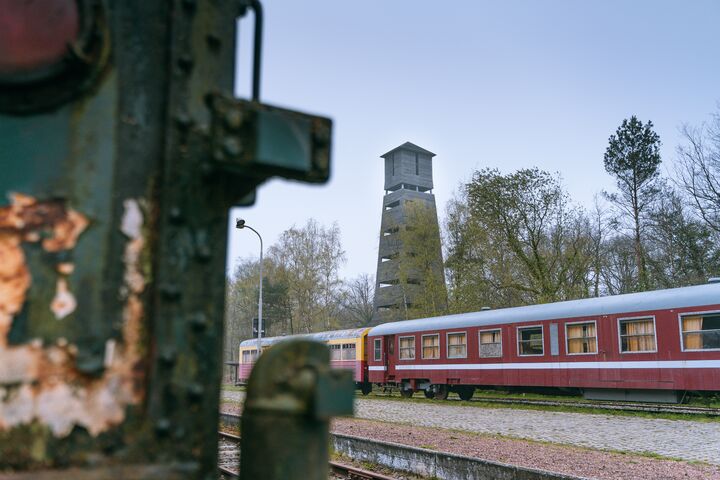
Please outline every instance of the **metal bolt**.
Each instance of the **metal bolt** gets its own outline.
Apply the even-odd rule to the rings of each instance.
[[[178,300],[181,296],[181,290],[176,284],[172,283],[165,283],[160,286],[160,291],[163,297],[168,300]]]
[[[188,396],[191,400],[196,401],[202,399],[204,392],[204,386],[198,383],[193,383],[188,386]]]
[[[193,120],[186,112],[182,111],[176,114],[174,118],[177,126],[183,130],[187,130],[193,124]]]
[[[195,255],[198,260],[202,262],[205,262],[211,259],[212,255],[212,251],[208,244],[208,237],[206,229],[199,229],[195,234],[195,240],[196,246],[195,251]]]
[[[102,356],[95,354],[96,355],[86,354],[82,354],[77,358],[75,366],[77,370],[88,375],[94,376],[98,376],[104,372],[104,360]]]
[[[313,126],[313,139],[317,147],[321,148],[326,146],[330,143],[331,135],[330,130],[326,124],[322,122],[316,122]]]
[[[190,316],[189,322],[193,329],[197,331],[201,331],[206,329],[208,325],[208,319],[206,315],[202,312],[196,312]]]
[[[199,245],[196,250],[196,257],[198,260],[202,262],[206,262],[212,258],[212,253],[210,248],[206,245]]]
[[[171,426],[171,421],[167,418],[161,418],[156,422],[155,429],[157,434],[161,436],[165,436],[169,433]]]
[[[182,211],[178,206],[174,206],[169,209],[169,219],[172,223],[177,224],[182,223],[183,218]]]
[[[239,129],[242,125],[243,121],[243,117],[242,113],[238,110],[230,110],[226,112],[224,117],[225,123],[228,129],[235,130]]]
[[[208,177],[212,175],[215,171],[215,167],[208,161],[204,161],[200,163],[199,168],[200,172],[204,177]]]
[[[181,70],[187,73],[191,71],[194,65],[194,62],[191,56],[187,54],[184,54],[179,56],[177,63]]]
[[[164,366],[169,367],[175,364],[176,358],[176,354],[174,349],[170,348],[165,348],[160,354],[159,358],[161,362]]]
[[[225,156],[223,152],[220,148],[217,148],[213,150],[212,159],[219,162],[224,160]]]
[[[206,37],[206,41],[208,46],[211,50],[216,51],[220,49],[221,45],[221,39],[217,36],[213,34],[208,34]]]
[[[242,148],[240,143],[237,138],[231,137],[226,137],[222,143],[222,147],[224,152],[228,155],[232,157],[238,157],[242,152]]]

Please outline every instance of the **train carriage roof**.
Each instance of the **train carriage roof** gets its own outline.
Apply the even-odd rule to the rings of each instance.
[[[518,307],[507,308],[386,323],[377,326],[371,329],[367,336],[376,336],[435,330],[509,324],[514,323],[620,314],[666,309],[714,305],[720,304],[720,283],[709,283],[703,285],[594,298]]]
[[[356,329],[348,329],[314,333],[308,334],[302,334],[271,337],[266,337],[261,339],[262,345],[264,347],[275,344],[277,342],[291,339],[304,338],[323,342],[340,339],[345,339],[352,340],[362,337],[367,328],[360,328]],[[239,347],[250,347],[257,346],[257,339],[249,339],[241,342]]]

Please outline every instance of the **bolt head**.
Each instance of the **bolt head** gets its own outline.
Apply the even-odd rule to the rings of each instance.
[[[228,137],[222,142],[222,146],[224,153],[231,157],[238,157],[242,152],[242,148],[240,143],[237,138],[232,137]]]

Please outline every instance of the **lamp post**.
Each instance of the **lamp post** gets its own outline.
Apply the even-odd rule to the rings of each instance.
[[[245,223],[245,220],[238,218],[236,221],[236,228],[240,229],[247,228],[254,232],[258,237],[260,241],[260,253],[259,276],[259,289],[258,312],[257,352],[256,361],[260,355],[262,350],[261,347],[262,329],[263,325],[262,314],[262,302],[263,280],[263,241],[261,235],[253,228]]]

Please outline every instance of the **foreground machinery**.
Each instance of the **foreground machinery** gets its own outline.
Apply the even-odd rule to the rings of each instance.
[[[329,178],[330,120],[259,104],[262,10],[258,1],[39,0],[32,2],[10,0],[0,3],[0,470],[13,478],[216,478],[217,432],[228,210],[233,205],[253,202],[255,187],[273,174],[319,184]],[[317,418],[348,410],[347,399],[323,408],[309,401],[317,387],[341,392],[344,378],[325,377],[312,366],[322,364],[323,354],[299,344],[294,351],[305,352],[295,367],[309,373],[300,389],[284,388],[284,396],[300,395]],[[255,22],[253,101],[232,99],[235,58],[236,20],[252,9]],[[263,397],[273,395],[277,371],[269,367],[253,407],[270,427],[284,412],[264,410]],[[311,420],[314,435],[328,423],[295,414],[297,424]],[[296,471],[305,478],[322,478],[322,461],[313,473]],[[298,436],[309,432],[297,426]]]

